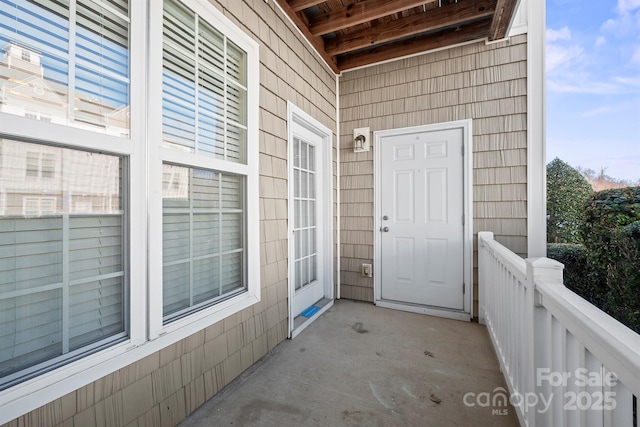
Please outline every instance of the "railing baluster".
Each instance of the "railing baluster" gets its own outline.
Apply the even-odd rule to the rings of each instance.
[[[592,381],[588,380],[584,390],[589,397],[591,403],[585,413],[585,423],[586,427],[602,427],[603,425],[604,385],[602,381],[603,377],[601,374],[599,381],[595,377]],[[585,362],[584,366],[588,375],[603,372],[603,364],[587,349],[585,349]]]
[[[506,309],[507,317],[504,322],[509,332],[509,344],[508,348],[509,360],[509,376],[511,377],[511,381],[514,382],[513,387],[516,392],[518,391],[513,374],[515,353],[513,346],[514,337],[513,324],[513,320],[508,321],[513,318],[513,307],[515,302],[513,299],[513,287],[510,282],[509,277],[509,273],[508,269],[505,273],[506,278],[504,291],[507,296],[507,305]]]
[[[577,411],[579,420],[577,426],[585,426],[586,420],[586,408],[590,407],[590,397],[588,397],[584,394],[585,390],[584,382],[575,377],[581,372],[580,369],[584,369],[586,366],[586,349],[578,339],[578,338],[574,336],[577,344],[576,347],[577,358],[576,363],[576,368],[571,373],[577,385],[578,392],[577,399]]]
[[[552,395],[552,388],[550,382],[540,380],[541,370],[548,372],[552,371],[553,340],[554,340],[552,325],[553,318],[549,312],[539,305],[534,305],[534,348],[533,355],[536,362],[534,368],[531,390],[535,390],[540,398],[546,400],[542,404],[541,412],[536,412],[535,417],[536,423],[541,426],[550,426],[554,425],[553,420],[554,409],[552,403],[548,403],[547,399],[551,399]]]
[[[633,394],[622,382],[616,381],[614,386],[605,386],[605,401],[604,404],[610,403],[616,407],[611,410],[605,410],[604,417],[604,425],[607,427],[633,427]],[[608,392],[614,394],[606,394]],[[610,405],[605,406],[610,408]]]
[[[551,373],[564,373],[566,370],[565,358],[566,350],[566,330],[558,320],[553,316],[553,339],[552,366]],[[557,426],[566,426],[566,423],[564,419],[564,387],[560,384],[552,384],[553,396],[554,422],[552,425]]]

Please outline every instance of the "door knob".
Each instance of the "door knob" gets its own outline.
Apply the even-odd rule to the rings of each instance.
[[[386,227],[386,226],[382,228],[381,231],[386,232],[390,231],[389,230],[389,227]]]

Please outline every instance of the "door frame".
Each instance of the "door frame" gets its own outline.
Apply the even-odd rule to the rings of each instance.
[[[473,203],[472,195],[473,181],[472,138],[472,119],[464,120],[378,131],[374,131],[374,261],[374,303],[382,307],[466,321],[470,321],[473,316]],[[463,165],[463,198],[464,226],[463,234],[464,244],[463,261],[465,292],[463,298],[463,310],[455,310],[437,307],[381,300],[381,274],[377,274],[381,269],[381,229],[382,223],[381,182],[382,160],[381,156],[383,139],[388,137],[421,132],[443,131],[461,128],[463,135],[463,148],[464,152]]]
[[[293,338],[333,305],[334,287],[333,254],[334,250],[333,203],[333,135],[330,129],[319,122],[290,101],[287,101],[287,134],[288,160],[287,164],[288,200],[288,316],[288,337]],[[293,281],[295,266],[293,260],[294,249],[293,228],[294,208],[292,203],[294,187],[291,177],[291,172],[293,168],[293,146],[294,126],[300,126],[320,137],[322,141],[317,152],[317,158],[323,162],[317,169],[321,172],[322,176],[317,182],[319,190],[317,194],[322,197],[322,210],[318,216],[318,222],[322,221],[324,235],[318,239],[318,253],[322,252],[323,264],[323,284],[324,298],[331,300],[303,324],[295,328],[292,312],[292,304],[295,293],[295,285]]]

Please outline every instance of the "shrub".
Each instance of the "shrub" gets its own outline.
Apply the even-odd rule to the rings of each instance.
[[[585,204],[585,222],[583,228],[583,234],[588,263],[591,270],[590,278],[597,293],[597,305],[617,319],[636,331],[640,333],[640,187],[628,187],[626,188],[602,191],[594,194],[593,198]]]
[[[614,232],[611,239],[614,251],[618,256],[607,269],[606,282],[609,290],[604,305],[606,311],[626,325],[640,333],[640,221],[636,221]]]
[[[583,213],[584,204],[593,193],[591,187],[582,175],[568,164],[555,157],[547,166],[547,243],[582,243],[581,230],[584,218]]]

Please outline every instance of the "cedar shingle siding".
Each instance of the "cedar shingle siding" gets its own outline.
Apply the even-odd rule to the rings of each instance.
[[[107,425],[174,426],[287,337],[288,330],[287,247],[287,100],[291,101],[335,133],[336,125],[336,83],[334,75],[272,2],[267,3],[262,0],[247,2],[234,0],[211,2],[244,31],[260,43],[260,202],[261,302],[181,341],[10,422],[8,426],[27,425],[53,426],[59,424],[80,426]]]
[[[496,239],[518,254],[525,255],[527,251],[526,161],[527,157],[526,110],[527,104],[526,57],[527,53],[526,34],[487,46],[481,42],[431,53],[345,73],[340,77],[341,219],[341,294],[343,298],[373,301],[373,278],[360,277],[361,264],[373,262],[373,197],[373,150],[367,153],[353,153],[353,129],[368,126],[374,131],[469,119],[473,119],[473,191],[474,233],[485,230],[495,232]],[[474,313],[477,313],[477,266],[474,273]]]

